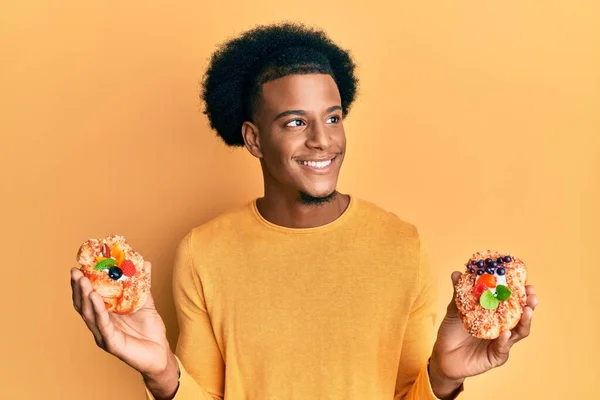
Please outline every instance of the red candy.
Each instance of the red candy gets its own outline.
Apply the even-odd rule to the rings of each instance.
[[[479,299],[484,291],[488,290],[488,286],[484,283],[477,283],[473,288],[473,295],[478,299]]]
[[[130,260],[124,260],[119,267],[122,271],[125,276],[131,277],[135,275],[136,271],[136,269],[134,263]]]

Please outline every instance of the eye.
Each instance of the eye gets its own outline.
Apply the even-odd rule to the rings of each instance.
[[[304,125],[304,121],[297,119],[295,120],[290,121],[285,124],[286,127],[298,127]]]
[[[337,123],[341,121],[341,118],[338,116],[332,116],[328,118],[326,122],[329,123]]]

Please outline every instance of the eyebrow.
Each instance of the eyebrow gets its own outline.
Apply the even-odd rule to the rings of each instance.
[[[302,110],[287,110],[277,115],[274,120],[276,120],[283,117],[291,115],[306,115],[306,111]],[[336,105],[328,108],[327,107],[326,113],[329,113],[336,110],[342,110],[342,106]]]

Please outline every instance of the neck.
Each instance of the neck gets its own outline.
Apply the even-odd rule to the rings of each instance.
[[[307,204],[302,199],[299,193],[287,196],[275,195],[266,190],[264,197],[258,199],[257,204],[258,211],[267,221],[280,226],[291,228],[309,228],[321,226],[332,222],[341,216],[348,206],[350,199],[348,195],[337,193],[330,201],[319,204]]]

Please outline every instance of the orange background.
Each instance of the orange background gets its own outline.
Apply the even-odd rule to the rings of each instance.
[[[422,2],[262,1],[260,5],[242,1],[26,1],[3,3],[0,15],[0,92],[2,253],[0,398],[7,399],[143,399],[141,379],[133,370],[95,347],[92,336],[72,308],[68,278],[80,242],[112,232],[123,234],[153,265],[153,291],[173,345],[178,335],[169,280],[174,248],[187,230],[262,193],[259,164],[246,151],[226,149],[209,129],[199,101],[199,82],[215,45],[254,25],[292,18],[322,27],[342,46],[351,50],[358,64],[362,91],[346,123],[349,149],[339,189],[373,201],[421,227],[439,271],[440,314],[451,297],[450,275],[477,249],[490,248],[514,252],[529,264],[530,282],[536,285],[542,303],[535,314],[533,335],[515,347],[506,366],[466,381],[471,399],[591,399],[598,395],[598,261],[600,182],[600,7],[598,1],[483,1]]]

